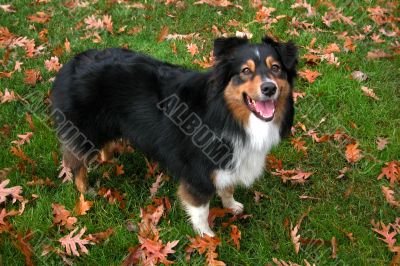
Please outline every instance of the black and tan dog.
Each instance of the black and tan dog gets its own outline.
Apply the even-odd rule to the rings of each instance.
[[[266,155],[273,146],[279,143],[282,137],[290,131],[294,113],[292,94],[293,81],[296,75],[297,49],[293,43],[279,43],[267,37],[259,44],[250,44],[247,39],[233,37],[216,39],[214,45],[215,66],[209,72],[197,72],[159,61],[142,54],[123,49],[90,50],[78,55],[65,65],[57,75],[51,97],[54,118],[60,139],[64,146],[63,157],[64,165],[72,170],[78,190],[85,192],[87,188],[87,162],[93,160],[101,151],[106,155],[114,140],[123,139],[127,140],[149,157],[159,162],[162,167],[179,180],[179,196],[197,233],[214,235],[208,224],[209,202],[215,192],[220,196],[224,207],[232,209],[236,213],[243,212],[243,205],[233,198],[234,187],[238,185],[249,186],[262,174]]]

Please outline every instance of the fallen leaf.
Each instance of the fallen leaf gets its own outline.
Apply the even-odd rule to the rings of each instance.
[[[355,52],[356,46],[357,45],[354,45],[351,38],[345,38],[344,49],[346,52],[351,51],[351,52]]]
[[[35,128],[31,114],[30,115],[27,111],[25,114],[25,119],[28,124],[29,124],[29,128],[33,131],[35,130]]]
[[[391,226],[389,225],[385,225],[381,220],[380,223],[374,224],[373,222],[373,226],[374,228],[372,230],[381,235],[384,238],[378,238],[381,240],[386,243],[389,249],[393,248],[396,241],[395,237],[397,234],[397,232],[395,230],[391,232]]]
[[[240,246],[241,232],[236,225],[230,225],[231,229],[230,236],[233,241],[235,245],[237,250],[240,250]]]
[[[161,30],[157,38],[157,40],[159,43],[165,40],[168,34],[169,30],[168,26],[164,25]]]
[[[217,260],[218,254],[216,251],[218,245],[222,244],[221,243],[220,239],[216,237],[211,237],[207,235],[203,237],[202,237],[198,235],[194,238],[192,238],[188,237],[190,242],[191,242],[186,249],[185,248],[186,253],[190,255],[194,250],[197,250],[199,254],[206,254],[206,261],[207,265],[214,266],[224,266],[225,264],[224,262]]]
[[[307,149],[309,149],[305,146],[306,142],[301,139],[303,138],[299,137],[297,138],[293,138],[292,137],[291,142],[296,150],[296,151],[301,152],[303,152],[304,155],[307,155]]]
[[[389,54],[381,50],[375,50],[373,51],[369,51],[367,54],[366,58],[369,59],[373,59],[388,58],[392,58],[392,55]]]
[[[199,53],[199,52],[198,48],[196,44],[190,43],[191,44],[187,44],[186,49],[187,47],[187,51],[192,55],[192,57],[197,54]]]
[[[312,172],[304,172],[300,170],[289,170],[279,169],[281,170],[276,170],[276,172],[271,172],[271,174],[276,176],[280,176],[284,184],[285,183],[289,181],[290,181],[291,184],[303,184],[312,174]]]
[[[314,83],[317,77],[319,77],[321,74],[316,70],[314,71],[307,69],[306,70],[298,72],[299,76],[306,80],[310,83]]]
[[[386,166],[382,168],[381,172],[377,178],[379,180],[383,178],[381,177],[386,177],[390,182],[390,186],[393,187],[396,182],[400,182],[400,162],[398,161],[393,161],[385,163]]]
[[[28,85],[35,86],[37,82],[38,80],[39,82],[42,78],[41,75],[40,70],[36,69],[27,69],[29,70],[25,70],[25,74],[24,83]]]
[[[27,236],[22,236],[22,234],[21,233],[17,233],[15,237],[15,240],[13,240],[14,245],[19,249],[24,256],[25,258],[25,264],[28,266],[32,266],[36,265],[33,262],[32,257],[34,256],[33,251],[34,250],[32,246],[29,242],[33,235],[29,230],[26,235]]]
[[[1,203],[5,202],[7,197],[10,196],[11,196],[12,200],[12,203],[15,203],[18,199],[18,201],[22,202],[24,198],[20,195],[22,192],[22,187],[20,186],[16,186],[8,188],[6,188],[10,181],[9,179],[5,179],[7,180],[3,180],[0,184],[0,203]]]
[[[12,170],[12,168],[2,168],[4,169],[0,169],[0,180],[6,179],[5,178]]]
[[[85,239],[81,239],[86,230],[86,227],[85,227],[81,229],[79,233],[74,236],[75,232],[79,229],[77,228],[76,228],[67,235],[63,237],[58,240],[65,249],[67,254],[70,255],[79,256],[82,254],[88,254],[89,252],[86,247],[85,245],[87,245],[91,243],[89,241]],[[80,252],[78,251],[77,246],[80,248]]]
[[[115,172],[116,176],[123,175],[125,173],[123,169],[124,167],[124,165],[120,164],[122,165],[116,165],[116,167]]]
[[[305,92],[298,92],[294,91],[293,94],[293,99],[295,103],[297,102],[298,98],[303,98],[307,95],[306,94]]]
[[[359,144],[357,143],[353,143],[355,144],[348,144],[346,147],[346,153],[345,151],[346,160],[350,163],[355,163],[359,161],[363,156],[361,155],[361,151],[358,147]]]
[[[124,209],[126,205],[125,202],[124,197],[125,199],[125,195],[122,195],[116,190],[104,188],[100,188],[99,192],[98,190],[98,195],[102,196],[107,199],[110,204],[114,204],[117,202],[119,203],[119,207],[120,209]]]
[[[260,204],[259,203],[262,197],[263,198],[270,199],[272,198],[268,196],[263,193],[262,193],[258,191],[254,191],[254,200],[256,204]]]
[[[332,237],[331,242],[332,252],[331,257],[332,259],[336,259],[337,257],[337,242],[336,237]]]
[[[0,97],[1,103],[4,103],[14,101],[18,99],[19,98],[15,95],[14,91],[10,91],[7,89],[6,88],[4,93],[3,95],[0,91]]]
[[[30,143],[30,139],[32,138],[33,134],[32,132],[28,132],[24,134],[19,134],[17,135],[19,139],[20,140],[11,141],[11,143],[16,145],[20,146],[26,143]]]
[[[113,228],[108,228],[106,231],[90,234],[86,237],[84,238],[87,240],[91,242],[96,244],[109,238],[114,232]]]
[[[68,229],[72,229],[74,227],[74,223],[78,222],[77,221],[77,218],[71,216],[71,212],[65,209],[65,206],[56,203],[52,203],[53,215],[53,224],[60,224],[58,225],[64,226]]]
[[[37,177],[32,180],[33,181],[28,181],[27,184],[29,186],[49,186],[54,187],[55,185],[55,184],[51,179],[47,178],[45,180],[43,179],[38,179]]]
[[[158,190],[162,184],[163,178],[163,173],[160,173],[157,177],[155,182],[152,185],[150,189],[150,197],[154,197]]]
[[[387,202],[391,205],[395,207],[400,207],[400,202],[395,199],[394,195],[394,191],[388,188],[389,187],[382,186],[381,188],[383,193],[385,197]]]
[[[27,16],[27,17],[29,21],[43,24],[49,22],[51,18],[51,15],[46,14],[45,12],[39,11],[32,15]]]
[[[345,167],[340,170],[339,171],[340,175],[335,178],[340,179],[342,178],[346,176],[345,175],[350,169],[350,168],[346,166],[347,167]]]
[[[355,71],[351,73],[352,80],[353,79],[357,81],[360,82],[366,81],[368,78],[368,76],[364,73],[360,71]]]
[[[1,8],[4,12],[9,13],[14,13],[16,12],[14,8],[15,7],[13,7],[9,4],[4,4],[0,5],[0,10]]]
[[[54,56],[53,58],[52,56],[50,60],[45,60],[45,65],[46,69],[50,72],[55,71],[53,72],[58,72],[59,70],[62,66],[63,65],[59,63],[59,60],[57,56]]]
[[[361,89],[363,91],[364,95],[365,95],[372,98],[376,100],[379,100],[379,98],[372,89],[367,88],[369,87],[362,86]]]
[[[84,196],[81,192],[79,200],[76,202],[74,211],[76,215],[80,216],[81,215],[85,215],[88,210],[92,207],[93,203],[92,201],[85,201]]]
[[[295,249],[295,253],[298,254],[300,249],[300,241],[299,243],[300,235],[298,234],[299,226],[300,225],[296,225],[296,226],[292,228],[292,224],[291,226],[290,235],[292,243],[293,243]]]
[[[386,145],[389,143],[387,138],[378,137],[376,141],[377,147],[378,150],[382,150],[385,149]]]

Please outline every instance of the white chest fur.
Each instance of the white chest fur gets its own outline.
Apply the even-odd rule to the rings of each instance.
[[[233,142],[234,149],[233,158],[233,165],[232,169],[226,170],[217,170],[216,173],[215,184],[217,189],[222,189],[227,187],[239,185],[248,186],[252,185],[255,180],[262,174],[265,163],[265,157],[270,150],[274,145],[278,144],[280,140],[279,127],[272,122],[265,122],[259,119],[251,113],[249,120],[249,124],[246,130],[247,138],[247,142],[237,141]]]

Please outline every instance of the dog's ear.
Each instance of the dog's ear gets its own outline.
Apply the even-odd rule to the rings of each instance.
[[[298,62],[298,49],[296,45],[291,41],[290,41],[286,43],[280,43],[275,41],[270,37],[267,36],[262,39],[263,43],[273,46],[278,53],[282,60],[283,65],[284,64],[285,68],[289,70],[294,69]]]
[[[214,48],[213,52],[215,57],[217,58],[231,54],[234,49],[242,45],[244,45],[248,43],[248,39],[246,38],[231,37],[227,38],[217,38],[214,42]]]

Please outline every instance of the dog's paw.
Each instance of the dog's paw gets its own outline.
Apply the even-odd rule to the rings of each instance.
[[[205,237],[203,236],[207,235],[211,237],[214,237],[215,235],[215,234],[211,229],[209,226],[199,227],[194,226],[194,229],[200,236]]]
[[[244,205],[241,203],[235,200],[233,200],[233,202],[232,200],[228,206],[224,206],[224,207],[229,209],[232,210],[233,214],[240,214],[242,213],[244,209]]]

